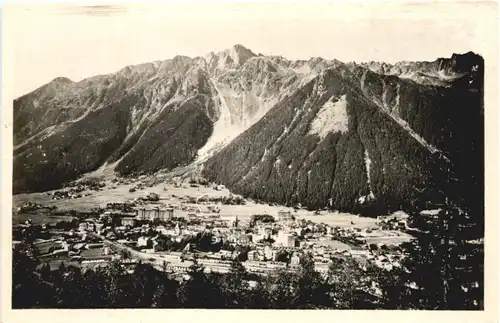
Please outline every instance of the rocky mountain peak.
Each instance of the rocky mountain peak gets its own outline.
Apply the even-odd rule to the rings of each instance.
[[[254,53],[249,49],[240,44],[236,44],[229,49],[227,51],[230,56],[234,62],[240,65],[244,64],[248,59],[258,55]]]
[[[257,55],[250,50],[240,44],[236,44],[230,48],[219,52],[211,52],[207,55],[204,58],[210,71],[224,70],[237,68],[243,65],[249,59]]]
[[[57,77],[51,81],[51,83],[66,84],[74,83],[73,82],[73,81],[66,77]]]

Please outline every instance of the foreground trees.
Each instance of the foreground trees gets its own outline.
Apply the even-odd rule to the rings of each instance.
[[[165,273],[156,270],[148,264],[138,264],[133,273],[128,273],[119,262],[113,261],[105,268],[88,269],[84,273],[77,267],[60,265],[59,269],[51,271],[46,265],[36,269],[36,261],[18,251],[14,255],[13,308],[45,307],[50,308],[163,308],[167,307],[204,308],[338,308],[331,295],[332,288],[327,279],[314,270],[314,264],[311,257],[305,256],[298,272],[278,271],[267,277],[259,277],[248,273],[240,261],[234,260],[228,274],[206,273],[203,267],[195,261],[180,281],[171,278]]]
[[[413,233],[416,237],[414,241],[402,245],[402,250],[405,257],[401,267],[388,272],[381,271],[378,280],[383,292],[383,302],[381,306],[385,308],[396,309],[458,310],[483,310],[484,288],[484,245],[482,241],[484,234],[484,218],[477,216],[473,216],[471,211],[465,211],[451,204],[443,206],[437,214],[433,215],[412,214],[411,225],[414,229]]]

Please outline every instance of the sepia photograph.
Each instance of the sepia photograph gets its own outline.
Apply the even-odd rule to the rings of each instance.
[[[7,72],[9,112],[2,111],[2,162],[2,206],[2,221],[3,250],[8,250],[9,283],[1,286],[13,309],[269,309],[485,311],[486,277],[485,234],[488,218],[497,217],[496,205],[486,203],[486,129],[487,111],[497,110],[497,102],[485,104],[485,72],[498,69],[498,58],[490,55],[499,42],[485,43],[487,33],[495,34],[497,3],[339,3],[123,3],[105,3],[13,4],[3,10],[4,20],[11,24]]]

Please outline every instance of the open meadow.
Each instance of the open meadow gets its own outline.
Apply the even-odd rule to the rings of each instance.
[[[21,194],[13,196],[13,206],[17,207],[26,202],[38,203],[47,206],[56,206],[59,211],[72,210],[84,212],[97,207],[105,207],[107,203],[121,203],[143,197],[150,192],[157,193],[160,197],[159,203],[167,205],[187,206],[204,212],[209,205],[216,205],[216,203],[208,204],[189,204],[181,199],[191,197],[195,198],[204,196],[213,197],[223,197],[231,194],[226,188],[218,191],[206,186],[192,187],[186,184],[182,187],[176,187],[171,184],[160,184],[133,192],[129,192],[130,188],[135,187],[134,183],[114,186],[109,181],[102,191],[94,192],[90,195],[74,199],[53,200],[51,195],[44,193]],[[353,227],[362,228],[371,228],[376,226],[376,219],[363,217],[353,214],[337,212],[329,212],[323,211],[318,215],[311,211],[301,209],[297,210],[287,207],[256,203],[248,200],[245,205],[219,205],[221,219],[233,220],[237,216],[240,221],[248,221],[253,214],[268,214],[276,217],[278,211],[290,211],[297,218],[325,224],[347,228]],[[33,221],[49,222],[64,219],[58,216],[53,217],[47,216],[39,218],[32,216]],[[17,215],[13,223],[23,222],[27,219],[28,215]],[[190,212],[176,209],[175,215],[181,217],[185,216]]]
[[[107,203],[121,203],[145,196],[149,193],[157,193],[160,198],[158,204],[146,204],[145,207],[155,207],[159,205],[170,205],[176,208],[175,217],[184,217],[193,212],[200,213],[209,212],[208,206],[217,206],[220,210],[219,215],[222,220],[233,221],[237,216],[240,221],[248,222],[253,214],[268,214],[276,217],[279,211],[290,211],[296,218],[346,229],[350,228],[369,229],[373,230],[366,239],[367,243],[399,243],[413,239],[410,235],[397,231],[391,231],[379,230],[376,219],[348,213],[321,211],[319,215],[312,211],[281,206],[274,206],[247,200],[245,205],[223,205],[219,203],[188,203],[187,198],[215,197],[227,197],[231,195],[230,191],[225,188],[218,190],[205,186],[192,187],[185,183],[180,187],[170,184],[157,184],[143,189],[130,192],[132,188],[143,182],[139,181],[123,184],[117,184],[107,180],[104,189],[98,192],[90,191],[90,195],[74,199],[66,199],[54,200],[50,194],[44,193],[21,194],[13,196],[13,206],[17,207],[26,202],[38,203],[49,207],[56,206],[58,211],[71,210],[83,212],[99,207],[104,208]],[[53,223],[63,220],[70,221],[72,216],[55,216],[42,214],[37,211],[27,214],[15,214],[13,224],[22,223],[30,217],[34,223]]]

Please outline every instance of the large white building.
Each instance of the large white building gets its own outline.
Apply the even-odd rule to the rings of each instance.
[[[137,217],[135,217],[139,220],[148,220],[153,221],[154,219],[158,219],[163,221],[170,220],[173,218],[174,214],[174,209],[172,208],[160,209],[161,208],[148,209],[142,208],[144,209],[139,209],[137,212]]]
[[[281,210],[277,212],[277,217],[279,222],[293,221],[293,216],[291,212],[289,211],[287,211]]]
[[[281,245],[285,247],[294,247],[296,239],[294,235],[289,233],[283,232],[285,231],[280,231],[275,242],[276,245]]]

